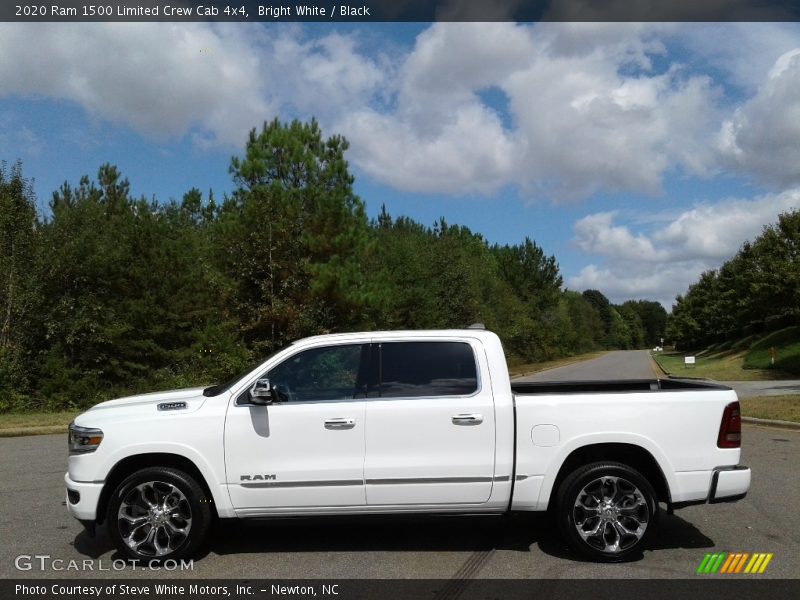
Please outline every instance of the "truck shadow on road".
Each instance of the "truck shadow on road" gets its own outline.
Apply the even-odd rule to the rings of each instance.
[[[649,550],[653,551],[673,549],[694,549],[711,548],[715,546],[714,541],[703,533],[691,523],[676,515],[668,515],[662,511],[660,518],[660,523],[655,538],[650,541]],[[540,550],[552,556],[580,562],[592,562],[568,548],[556,531],[553,525],[550,529],[551,535],[543,536],[539,543]],[[642,554],[630,556],[627,562],[635,562],[643,558]]]
[[[326,552],[424,552],[496,550],[511,550],[528,553],[535,546],[548,555],[571,560],[584,561],[562,543],[551,517],[547,515],[516,515],[509,517],[423,517],[377,516],[336,517],[237,522],[216,527],[208,543],[196,558],[201,559],[209,554],[228,555],[256,553]],[[675,548],[711,548],[715,543],[693,525],[678,516],[662,514],[659,530],[650,547],[655,550]],[[96,558],[112,550],[111,542],[103,530],[94,540],[83,532],[75,538],[75,547],[80,553]],[[124,558],[114,550],[113,559]]]
[[[555,557],[578,561],[585,560],[566,547],[555,528],[552,518],[547,515],[517,515],[509,517],[477,517],[445,516],[433,517],[375,516],[287,519],[227,523],[216,528],[207,544],[196,558],[203,559],[209,554],[226,555],[257,553],[351,552],[423,552],[501,550],[525,552],[535,551],[535,546],[545,553]],[[680,548],[711,548],[715,543],[693,525],[678,516],[662,514],[660,530],[650,546],[654,550]],[[97,558],[114,549],[105,531],[100,531],[95,539],[82,532],[75,538],[74,546],[81,554]],[[125,558],[114,550],[112,556],[114,560]]]

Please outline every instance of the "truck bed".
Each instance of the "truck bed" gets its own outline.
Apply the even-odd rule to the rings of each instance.
[[[718,390],[729,390],[729,387],[713,382],[701,380],[669,379],[613,380],[587,381],[563,381],[511,382],[512,393],[519,395],[552,394],[588,393],[631,392],[683,391]]]

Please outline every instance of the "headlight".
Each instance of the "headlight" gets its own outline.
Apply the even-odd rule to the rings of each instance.
[[[73,423],[69,424],[68,440],[69,454],[79,454],[93,452],[98,448],[103,439],[104,434],[100,429],[80,427]]]

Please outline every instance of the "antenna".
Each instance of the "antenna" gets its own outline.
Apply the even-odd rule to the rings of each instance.
[[[476,322],[467,327],[467,329],[483,330],[487,329],[483,323],[477,322]]]

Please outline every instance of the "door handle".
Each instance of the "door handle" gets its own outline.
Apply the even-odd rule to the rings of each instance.
[[[460,425],[480,425],[483,421],[483,414],[457,414],[452,417],[453,424]]]
[[[326,429],[347,429],[355,427],[355,419],[351,418],[334,418],[325,420],[324,425]]]

